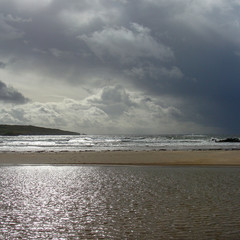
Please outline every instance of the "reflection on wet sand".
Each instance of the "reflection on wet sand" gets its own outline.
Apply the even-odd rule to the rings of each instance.
[[[0,226],[3,239],[148,239],[240,239],[240,193],[239,188],[240,174],[240,168],[190,167],[165,167],[93,166],[13,166],[11,167],[0,167],[0,193],[1,197],[0,210]]]

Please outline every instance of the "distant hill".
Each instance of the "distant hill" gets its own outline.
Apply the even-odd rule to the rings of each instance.
[[[28,135],[81,135],[78,133],[69,131],[65,131],[57,129],[46,128],[33,126],[29,125],[0,125],[0,135],[5,136],[9,136]]]

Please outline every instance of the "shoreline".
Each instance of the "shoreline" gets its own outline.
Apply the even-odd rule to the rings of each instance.
[[[240,150],[183,150],[165,151],[161,150],[159,151],[105,151],[97,152],[93,151],[81,152],[0,152],[0,165],[50,165],[82,165],[86,164],[91,165],[91,164],[98,165],[138,165],[175,166],[240,166]]]

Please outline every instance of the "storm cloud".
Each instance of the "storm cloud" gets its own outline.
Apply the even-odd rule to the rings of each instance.
[[[0,81],[0,101],[8,103],[12,103],[21,104],[25,103],[29,101],[29,99],[25,98],[22,94],[12,87],[10,87],[6,86],[6,84]]]
[[[163,133],[161,132],[177,133],[189,131],[194,132],[239,133],[240,83],[240,53],[240,2],[235,0],[185,0],[180,2],[176,0],[118,0],[85,1],[69,0],[45,0],[41,1],[27,0],[17,0],[11,1],[3,0],[0,4],[0,77],[3,82],[14,87],[20,91],[10,89],[2,83],[1,96],[5,116],[1,121],[26,121],[30,124],[46,125],[50,123],[54,126],[61,123],[71,130],[86,131],[97,134],[102,125],[101,132]],[[27,103],[7,110],[3,103],[7,102],[7,92],[15,102]],[[27,98],[33,99],[31,103],[25,102]],[[148,127],[142,128],[141,120]],[[52,110],[57,106],[57,113]],[[34,114],[41,116],[35,119]],[[66,105],[66,99],[71,102]],[[60,107],[61,104],[69,108]]]
[[[7,65],[3,62],[0,62],[0,68],[5,68],[6,66]]]

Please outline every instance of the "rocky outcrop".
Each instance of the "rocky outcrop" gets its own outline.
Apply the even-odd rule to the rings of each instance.
[[[226,139],[221,139],[219,140],[215,139],[215,142],[224,143],[229,143],[227,142],[232,143],[236,143],[240,142],[240,139],[238,138],[224,138]]]

